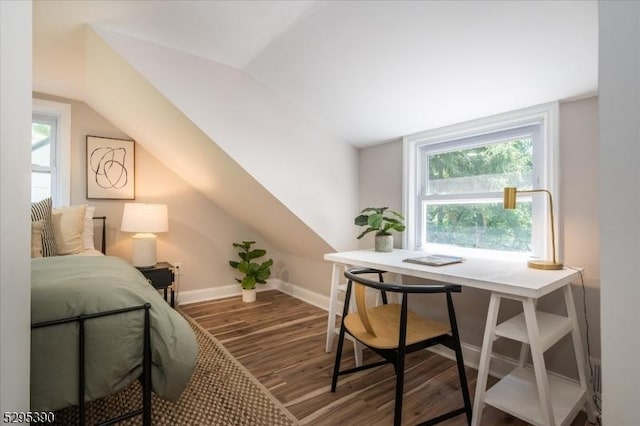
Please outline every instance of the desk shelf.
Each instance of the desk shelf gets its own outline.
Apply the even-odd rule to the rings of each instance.
[[[573,325],[570,318],[544,312],[536,311],[536,316],[540,337],[543,352],[548,349],[573,330]],[[530,344],[524,313],[522,313],[498,325],[495,330],[496,337],[503,337],[523,343]]]
[[[536,381],[533,369],[518,367],[486,392],[485,403],[524,420],[534,425],[543,425]],[[586,390],[578,385],[552,375],[547,375],[549,383],[549,390],[553,406],[554,419],[556,425],[568,424],[584,404],[587,394]]]
[[[589,419],[595,421],[595,408],[592,403],[588,386],[575,308],[570,286],[562,286],[567,316],[558,315],[535,310],[536,303],[533,298],[520,298],[492,292],[480,360],[474,405],[473,426],[479,426],[483,407],[488,404],[534,425],[563,426],[570,424],[582,407],[586,406]],[[495,384],[490,389],[486,389],[489,364],[492,352],[493,341],[502,337],[507,338],[521,343],[519,367]],[[576,383],[547,373],[544,357],[544,352],[566,335],[571,335],[580,381]],[[521,301],[523,308],[523,313],[499,324],[497,322],[500,300],[505,297]],[[534,369],[527,368],[525,364],[530,353]]]

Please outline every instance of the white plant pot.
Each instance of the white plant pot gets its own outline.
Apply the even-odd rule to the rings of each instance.
[[[393,249],[393,235],[375,235],[375,251],[380,252],[391,252]]]
[[[248,303],[257,301],[256,300],[256,289],[242,289],[242,301]]]

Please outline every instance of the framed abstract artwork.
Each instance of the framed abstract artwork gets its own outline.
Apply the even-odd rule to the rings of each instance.
[[[135,199],[135,141],[94,136],[87,135],[86,139],[87,173],[87,199],[118,199],[131,200]]]

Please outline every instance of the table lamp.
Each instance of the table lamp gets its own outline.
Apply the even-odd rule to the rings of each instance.
[[[514,187],[504,187],[503,205],[505,209],[515,209],[516,205],[516,198],[518,193],[526,193],[545,192],[549,197],[549,210],[551,225],[552,259],[551,261],[541,260],[532,260],[528,261],[528,267],[536,269],[551,270],[559,270],[563,268],[563,264],[556,261],[556,249],[554,223],[553,205],[551,193],[547,190],[543,189],[521,190],[518,190]]]
[[[141,268],[154,266],[157,262],[156,249],[156,233],[168,231],[168,211],[167,204],[125,203],[124,207],[121,230],[125,232],[132,232],[136,233],[132,238],[132,264],[137,267]]]

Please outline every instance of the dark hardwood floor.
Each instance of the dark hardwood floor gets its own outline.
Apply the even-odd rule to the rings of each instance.
[[[278,291],[259,292],[255,303],[244,303],[237,297],[180,306],[181,310],[217,338],[302,424],[319,425],[392,425],[395,378],[392,366],[388,365],[342,377],[338,381],[337,392],[331,393],[330,388],[335,353],[324,353],[327,312]],[[415,424],[463,405],[455,362],[427,351],[421,351],[410,355],[406,365],[403,411],[403,424]],[[482,425],[525,425],[527,424],[490,406],[483,411]],[[353,350],[350,342],[346,341],[343,357],[343,365],[354,365]],[[476,369],[466,368],[472,399],[476,382]],[[463,415],[440,424],[447,425],[465,425],[466,421]],[[585,424],[585,416],[582,412],[571,425],[576,426]],[[365,361],[377,358],[375,354],[365,351]]]

